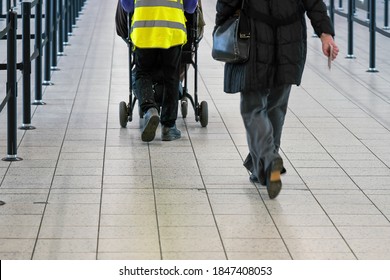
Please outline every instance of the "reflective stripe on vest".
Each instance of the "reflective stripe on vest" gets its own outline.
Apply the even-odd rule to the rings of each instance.
[[[166,27],[178,29],[182,29],[182,30],[186,31],[185,27],[183,30],[183,25],[180,23],[175,22],[158,20],[159,21],[149,21],[135,22],[132,27],[132,28],[145,27]]]
[[[137,0],[138,4],[135,5],[138,7],[157,7],[155,6],[170,7],[175,8],[182,9],[183,5],[182,5],[180,0],[175,1],[159,0],[152,1],[142,0]]]
[[[131,39],[134,45],[139,48],[162,48],[166,49],[175,46],[185,44],[187,39],[183,4],[182,0],[135,0],[135,6],[131,28]]]

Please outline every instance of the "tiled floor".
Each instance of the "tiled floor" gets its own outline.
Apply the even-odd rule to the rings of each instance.
[[[20,162],[0,162],[0,199],[7,204],[0,206],[0,259],[278,259],[390,259],[390,73],[389,38],[377,35],[376,66],[378,73],[368,73],[369,49],[367,28],[356,25],[354,41],[356,59],[347,59],[347,23],[345,18],[335,16],[337,41],[341,48],[341,54],[329,72],[326,58],[321,55],[319,38],[308,37],[309,50],[307,65],[302,85],[293,88],[282,143],[282,150],[287,172],[283,177],[283,190],[276,200],[269,200],[264,188],[249,182],[249,176],[242,164],[247,152],[245,133],[239,111],[239,95],[223,94],[223,64],[211,59],[211,36],[215,11],[215,0],[203,1],[206,24],[205,34],[199,49],[199,98],[208,102],[209,124],[204,129],[196,120],[191,106],[186,120],[179,116],[177,124],[183,136],[179,141],[161,142],[159,129],[155,140],[148,144],[140,140],[140,123],[137,110],[127,128],[120,128],[118,104],[128,98],[127,46],[114,32],[114,13],[116,5],[113,1],[88,0],[65,52],[52,76],[53,85],[44,88],[44,106],[34,106],[32,123],[38,129],[29,131],[18,131]],[[0,157],[6,156],[6,117],[3,111],[0,117]],[[190,67],[190,80],[194,76]]]

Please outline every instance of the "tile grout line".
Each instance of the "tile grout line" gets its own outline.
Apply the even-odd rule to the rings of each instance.
[[[76,93],[73,99],[72,106],[72,108],[69,113],[67,124],[64,131],[64,135],[62,141],[59,151],[59,152],[54,169],[54,170],[50,185],[46,200],[39,227],[33,248],[31,256],[31,261],[34,257],[34,256],[39,238],[40,233],[45,214],[49,199],[53,184],[59,160],[61,156],[61,151],[62,151],[66,136],[67,130],[68,130],[70,121],[78,93],[78,89],[80,85],[82,75],[87,58],[87,55],[84,60],[82,69],[83,69],[80,74],[80,79],[79,77]],[[92,37],[91,35],[90,44],[92,41]],[[95,24],[96,26],[96,21]]]
[[[152,182],[153,194],[154,203],[155,211],[155,215],[157,231],[157,237],[158,239],[160,260],[163,260],[163,253],[161,241],[161,235],[159,223],[159,219],[157,203],[156,191],[154,178],[153,173],[152,157],[151,154],[150,145],[151,144],[147,143],[149,158],[149,162],[151,178]]]
[[[101,225],[102,213],[102,209],[104,190],[105,163],[107,149],[107,140],[109,124],[108,119],[109,121],[110,107],[110,103],[112,87],[112,80],[113,74],[112,67],[114,63],[115,43],[115,30],[113,30],[112,39],[113,39],[112,43],[112,47],[111,54],[112,55],[111,62],[110,73],[109,88],[109,92],[107,98],[107,108],[106,119],[105,132],[102,165],[101,183],[100,190],[100,197],[98,217],[97,232],[96,241],[95,260],[99,260],[99,253],[100,235]],[[95,25],[93,29],[94,30],[91,37],[90,48],[92,44],[93,33],[95,34],[96,22],[95,20]],[[100,5],[98,15],[102,12],[102,3],[99,1]]]
[[[185,119],[184,118],[184,123],[186,128],[188,137],[195,159],[197,167],[198,168],[200,177],[203,185],[211,212],[213,217],[214,223],[214,225],[218,233],[219,238],[221,243],[226,260],[229,260],[225,246],[220,229],[219,228],[214,212],[213,207],[211,202],[206,184],[202,175],[201,169],[199,163],[198,157],[197,157],[191,137],[188,131],[187,123]]]

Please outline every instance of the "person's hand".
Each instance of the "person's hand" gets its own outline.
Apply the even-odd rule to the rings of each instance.
[[[334,60],[337,56],[339,52],[339,49],[332,36],[333,35],[322,33],[320,37],[322,44],[322,50],[325,56],[329,57],[331,55],[332,60]],[[332,48],[332,52],[330,55],[330,51]]]

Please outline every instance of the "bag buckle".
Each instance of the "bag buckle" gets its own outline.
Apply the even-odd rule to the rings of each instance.
[[[249,39],[250,37],[250,33],[239,33],[239,38],[242,39]]]

